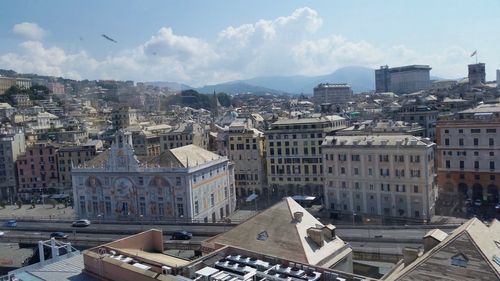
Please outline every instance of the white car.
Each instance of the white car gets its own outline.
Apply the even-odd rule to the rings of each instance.
[[[86,227],[90,225],[91,224],[89,220],[87,219],[82,219],[78,220],[72,223],[72,226],[75,227]]]
[[[477,198],[474,202],[474,205],[477,206],[481,206],[482,204],[482,200],[478,199]]]
[[[5,233],[1,231],[0,232],[0,238],[2,235],[3,237]]]

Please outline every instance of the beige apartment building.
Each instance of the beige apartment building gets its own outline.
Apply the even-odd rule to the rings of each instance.
[[[70,194],[72,191],[72,179],[71,172],[73,167],[83,164],[85,162],[90,160],[97,155],[98,150],[102,150],[103,145],[101,140],[92,140],[83,145],[77,146],[68,146],[59,148],[57,152],[57,156],[59,183],[60,193]]]
[[[271,194],[280,196],[291,195],[314,195],[319,196],[323,195],[323,170],[321,145],[325,136],[333,134],[333,133],[346,127],[346,122],[344,118],[334,115],[315,118],[287,119],[279,120],[273,123],[265,133],[266,137],[266,161],[268,186],[263,189],[264,193],[270,192]]]
[[[238,197],[244,197],[253,193],[260,195],[266,182],[265,160],[264,155],[265,150],[264,145],[264,134],[256,129],[254,128],[249,128],[247,123],[235,121],[229,127],[228,136],[229,134],[229,158],[234,163],[236,191]]]
[[[448,196],[454,197],[462,202],[466,198],[494,203],[499,202],[500,157],[500,104],[485,104],[472,109],[462,111],[452,117],[440,119],[437,123],[437,158],[438,180],[441,191]]]
[[[25,78],[20,78],[8,77],[0,76],[0,94],[4,94],[6,90],[15,85],[16,85],[21,88],[30,88],[32,84],[31,83],[31,79]]]
[[[434,178],[434,154],[435,144],[425,139],[408,135],[385,135],[383,136],[339,136],[327,137],[323,143],[324,167],[325,206],[329,209],[332,216],[343,214],[354,214],[359,215],[409,218],[423,220],[429,220],[434,213],[437,190]]]
[[[171,129],[171,131],[164,133],[160,134],[160,151],[163,152],[175,148],[180,147],[191,144],[207,149],[208,147],[208,131],[201,125],[190,122],[178,124]]]

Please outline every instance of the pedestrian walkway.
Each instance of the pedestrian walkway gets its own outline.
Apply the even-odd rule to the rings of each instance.
[[[12,219],[35,220],[49,220],[53,219],[64,220],[74,220],[76,216],[74,210],[70,207],[64,207],[64,205],[56,205],[55,208],[51,205],[35,205],[35,208],[28,204],[24,204],[20,208],[16,205],[9,205],[4,208],[0,208],[0,219]]]

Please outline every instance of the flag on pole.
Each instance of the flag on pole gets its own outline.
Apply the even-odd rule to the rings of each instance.
[[[471,57],[477,54],[477,50],[476,50],[469,56]]]

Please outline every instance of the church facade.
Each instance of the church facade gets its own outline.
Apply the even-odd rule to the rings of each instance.
[[[224,220],[234,212],[236,206],[234,178],[234,169],[227,157],[220,156],[194,145],[189,145],[165,151],[159,155],[139,157],[134,154],[131,133],[118,130],[111,148],[103,152],[90,161],[72,169],[74,206],[80,218],[88,218],[102,220],[153,221],[183,220],[205,222],[214,222]]]

